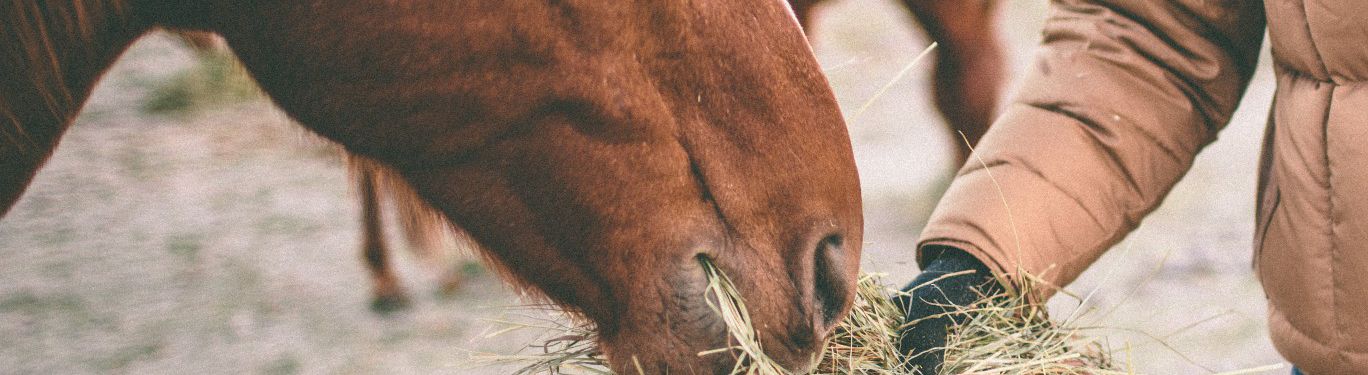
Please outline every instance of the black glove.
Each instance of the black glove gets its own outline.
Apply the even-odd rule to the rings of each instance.
[[[942,306],[969,306],[984,296],[995,295],[1003,291],[1002,287],[993,277],[987,266],[962,250],[944,247],[926,249],[924,256],[930,259],[921,273],[902,290],[911,292],[910,296],[905,295],[896,299],[895,303],[904,311],[909,322],[924,319],[900,332],[900,348],[908,360],[909,371],[915,374],[926,375],[938,375],[944,358],[943,347],[947,340],[947,331],[951,325],[962,322],[966,317],[962,314],[946,314],[947,308]],[[968,270],[976,272],[941,278],[945,275]]]

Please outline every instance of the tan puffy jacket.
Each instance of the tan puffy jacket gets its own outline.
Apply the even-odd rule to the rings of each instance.
[[[1154,209],[1191,165],[1195,155],[1227,123],[1253,71],[1267,22],[1278,82],[1259,179],[1255,263],[1268,297],[1272,337],[1279,352],[1310,375],[1368,374],[1368,83],[1368,0],[1269,0],[1265,2],[1230,0],[1128,0],[1106,1],[1056,0],[1046,24],[1042,48],[1024,87],[975,152],[985,161],[991,174],[975,161],[963,168],[936,210],[921,240],[922,245],[948,245],[968,250],[1002,275],[1023,269],[1060,286],[1070,282]]]

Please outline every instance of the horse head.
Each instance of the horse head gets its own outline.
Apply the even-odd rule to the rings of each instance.
[[[510,278],[595,323],[605,352],[618,372],[679,373],[717,373],[731,368],[733,357],[698,353],[728,346],[724,324],[706,303],[700,256],[711,260],[735,282],[769,356],[795,372],[808,369],[829,332],[851,307],[862,240],[859,188],[849,139],[835,100],[791,12],[783,1],[454,1],[446,0],[311,2],[205,0],[162,6],[151,17],[166,25],[221,32],[272,99],[304,125],[358,153],[391,166],[432,206],[473,236]]]

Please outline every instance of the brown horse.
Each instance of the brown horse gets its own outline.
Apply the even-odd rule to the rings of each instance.
[[[830,329],[849,310],[862,239],[859,187],[849,140],[836,103],[788,6],[780,1],[460,1],[442,0],[315,2],[248,0],[15,0],[0,5],[0,190],[0,211],[7,211],[49,155],[102,72],[137,37],[156,26],[210,31],[223,35],[267,93],[303,126],[391,169],[439,214],[467,231],[510,278],[597,324],[603,347],[615,370],[657,373],[713,373],[729,369],[733,357],[697,353],[727,345],[724,327],[703,298],[704,276],[696,259],[708,257],[734,278],[770,356],[794,371],[806,370]]]
[[[922,29],[941,46],[937,55],[934,90],[937,107],[956,136],[962,132],[969,143],[954,142],[957,161],[962,164],[968,156],[971,147],[986,132],[992,120],[1003,81],[1004,59],[998,43],[995,23],[997,0],[949,1],[923,0],[902,0],[902,4],[915,16]],[[368,163],[352,163],[362,207],[362,257],[371,274],[374,295],[371,307],[377,311],[386,312],[406,306],[407,297],[390,264],[389,247],[384,239],[380,200],[382,196],[389,195],[396,204],[401,223],[412,249],[418,250],[420,258],[430,260],[440,258],[437,254],[450,247],[444,228],[430,220],[422,220],[425,216],[417,206],[410,204],[412,195],[401,179],[387,179],[388,184],[379,184],[378,177],[386,173]],[[226,46],[221,39],[210,33],[181,31],[176,34],[198,51],[205,53],[225,53]],[[818,6],[826,0],[789,0],[802,25],[809,28]],[[460,283],[460,274],[438,262],[437,268],[443,268],[443,290],[451,290]]]

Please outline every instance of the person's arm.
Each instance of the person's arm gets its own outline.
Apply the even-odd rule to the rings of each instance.
[[[1117,0],[1113,1],[1053,0],[1036,61],[1018,94],[980,143],[936,208],[919,242],[918,259],[925,273],[907,287],[919,289],[905,304],[910,321],[941,313],[937,304],[949,302],[964,306],[981,295],[968,286],[995,280],[980,275],[941,279],[928,286],[920,286],[944,274],[971,269],[990,270],[1001,280],[1012,280],[1011,275],[1026,272],[1056,286],[1066,285],[1131,230],[1159,204],[1190,166],[1197,152],[1211,141],[1230,118],[1255,68],[1264,30],[1262,2],[1232,0]],[[926,320],[904,332],[902,346],[925,374],[940,366],[940,354],[928,351],[944,344],[950,317]],[[1052,290],[1035,290],[1046,298]]]
[[[1066,0],[1053,2],[1037,58],[1017,96],[987,134],[937,206],[920,241],[919,258],[935,245],[959,248],[975,256],[1001,276],[1025,271],[1057,287],[1068,284],[1105,251],[1138,225],[1141,219],[1155,208],[1190,167],[1196,154],[1225,126],[1240,99],[1254,69],[1264,31],[1263,7],[1259,2],[1231,0],[1158,1],[1154,0],[1100,1]]]

